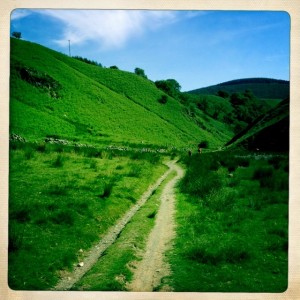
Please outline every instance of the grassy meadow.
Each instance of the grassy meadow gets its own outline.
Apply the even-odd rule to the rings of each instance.
[[[31,290],[44,290],[52,287],[65,270],[71,270],[94,243],[98,242],[102,235],[135,203],[148,187],[154,181],[168,168],[161,163],[161,158],[156,154],[150,153],[124,152],[111,150],[107,151],[85,148],[77,148],[59,145],[11,143],[10,158],[9,233],[9,285],[12,289]],[[24,268],[24,261],[28,267]]]
[[[171,280],[175,291],[221,292],[282,292],[286,290],[288,277],[288,156],[275,154],[252,155],[248,153],[217,152],[193,156],[182,161],[187,168],[187,172],[178,189],[177,218],[177,236],[173,251],[168,255],[172,268],[172,276]]]

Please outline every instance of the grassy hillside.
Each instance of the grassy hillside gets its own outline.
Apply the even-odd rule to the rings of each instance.
[[[263,99],[286,99],[289,95],[289,81],[272,79],[266,78],[250,78],[246,79],[242,79],[234,80],[203,88],[198,89],[190,91],[189,93],[196,94],[216,94],[220,91],[224,91],[230,93],[242,92],[246,90],[251,90],[256,97]]]
[[[288,151],[289,147],[289,99],[286,99],[278,104],[277,106],[264,115],[258,118],[246,128],[243,130],[227,143],[226,146],[234,147],[241,146],[247,149],[252,150],[258,149],[266,151]]]
[[[11,89],[10,108],[11,132],[18,134],[29,140],[41,140],[48,136],[55,136],[69,140],[85,142],[96,144],[100,143],[139,144],[159,146],[187,147],[196,145],[201,140],[209,140],[211,147],[217,147],[223,144],[232,136],[231,130],[219,122],[208,120],[205,127],[200,126],[204,121],[200,114],[191,117],[187,112],[185,107],[176,100],[168,96],[168,103],[162,104],[158,101],[164,93],[155,86],[153,82],[135,74],[113,69],[107,69],[88,64],[33,43],[11,39]]]

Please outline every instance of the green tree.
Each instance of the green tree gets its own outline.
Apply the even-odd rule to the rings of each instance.
[[[18,39],[21,39],[22,37],[21,32],[12,32],[12,36]]]
[[[143,69],[137,67],[136,69],[135,67],[135,74],[142,77],[147,79],[147,75],[146,77],[145,72]]]
[[[174,79],[169,79],[165,80],[160,80],[155,82],[156,87],[160,89],[166,93],[170,96],[174,98],[178,99],[180,95],[180,91],[181,87],[179,83]]]
[[[224,98],[224,99],[229,97],[229,93],[225,91],[221,90],[219,90],[217,94],[218,96]]]

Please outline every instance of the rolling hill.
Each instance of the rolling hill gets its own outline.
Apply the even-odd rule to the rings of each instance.
[[[241,79],[235,80],[230,81],[207,87],[202,88],[189,91],[189,93],[203,95],[208,94],[212,94],[216,95],[220,91],[224,91],[228,93],[236,93],[243,92],[246,90],[251,90],[255,96],[261,99],[286,99],[289,95],[289,81],[272,79],[266,78],[249,78],[245,79]]]
[[[41,141],[48,137],[55,137],[75,142],[82,142],[94,145],[104,144],[135,145],[144,145],[156,147],[195,147],[200,140],[208,140],[212,148],[221,146],[233,136],[231,128],[220,121],[203,115],[201,111],[191,115],[186,106],[168,95],[166,104],[158,102],[164,93],[156,87],[153,82],[133,73],[89,64],[49,49],[37,44],[12,38],[11,43],[10,105],[10,132],[21,136],[30,141]]]
[[[239,133],[226,144],[227,148],[240,147],[244,148],[248,150],[256,150],[276,152],[277,151],[289,151],[289,99],[287,98],[281,102],[274,108],[267,113],[263,115],[258,118],[246,128]]]

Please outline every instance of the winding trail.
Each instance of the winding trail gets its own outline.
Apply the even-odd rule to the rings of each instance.
[[[155,249],[151,247],[149,255],[151,256],[151,251],[154,258],[155,264],[153,264],[152,269],[160,268],[161,262],[160,254],[161,256],[163,254],[165,241],[170,241],[173,236],[173,229],[174,225],[172,219],[174,207],[174,201],[173,188],[177,181],[183,175],[183,170],[176,165],[176,161],[171,161],[166,164],[169,168],[154,184],[150,186],[133,207],[119,219],[115,225],[111,227],[107,233],[89,252],[83,261],[83,265],[75,267],[72,273],[69,273],[62,277],[60,281],[51,290],[59,291],[70,290],[74,284],[80,280],[93,266],[103,254],[107,248],[111,246],[116,240],[126,225],[136,213],[145,203],[168,176],[172,172],[175,170],[178,174],[174,178],[167,183],[162,193],[162,203],[158,213],[156,223],[161,224],[155,232],[154,237],[150,238],[149,241],[155,238],[156,240],[150,243],[158,243],[159,247]],[[158,236],[160,235],[163,240],[159,241]],[[136,290],[135,285],[137,283],[134,283],[133,289]],[[149,251],[148,250],[149,245],[147,245],[147,250],[146,255]],[[152,278],[152,272],[151,274],[146,273]],[[151,282],[154,280],[148,278]],[[157,230],[161,230],[160,234]],[[165,229],[160,228],[163,226]],[[156,252],[159,251],[160,255]],[[154,229],[158,226],[156,225]]]
[[[163,189],[161,196],[161,204],[158,213],[157,213],[155,225],[149,236],[145,252],[142,261],[137,266],[137,268],[134,273],[133,280],[127,287],[129,291],[146,292],[150,292],[157,288],[161,291],[171,291],[171,289],[168,285],[164,285],[162,281],[163,278],[170,275],[170,268],[165,258],[165,252],[172,247],[172,241],[175,236],[175,222],[174,218],[175,208],[175,194],[174,189],[178,180],[183,177],[184,172],[182,168],[177,165],[173,161],[168,164],[170,170],[176,171],[177,175],[170,180]]]

